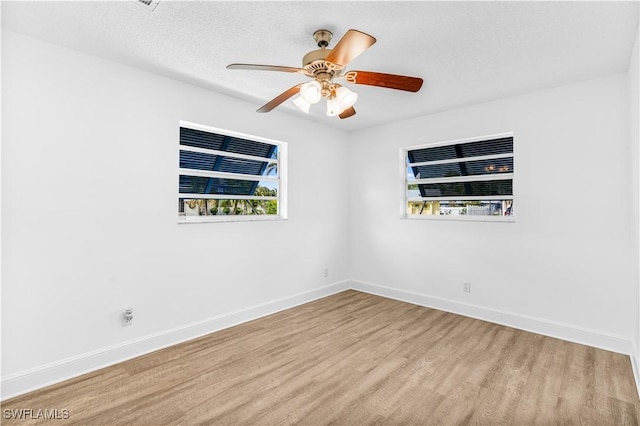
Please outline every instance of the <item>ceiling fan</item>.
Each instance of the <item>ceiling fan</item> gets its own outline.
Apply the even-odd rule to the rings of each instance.
[[[309,52],[303,57],[302,68],[281,66],[236,63],[228,65],[227,69],[274,71],[302,74],[313,79],[309,82],[297,84],[279,95],[256,111],[262,113],[269,112],[293,96],[299,94],[292,102],[304,112],[308,113],[311,105],[317,103],[323,98],[327,98],[327,116],[338,116],[343,119],[353,116],[356,112],[353,106],[357,100],[358,95],[334,80],[343,79],[348,83],[376,86],[412,92],[419,91],[423,83],[422,78],[366,71],[344,71],[347,65],[376,42],[375,38],[358,30],[350,29],[345,34],[332,49],[326,49],[333,36],[330,30],[321,29],[314,32],[313,37],[320,49]]]

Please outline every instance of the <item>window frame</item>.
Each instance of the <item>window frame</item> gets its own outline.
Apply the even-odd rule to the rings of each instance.
[[[400,198],[400,215],[401,219],[416,220],[472,221],[477,222],[507,222],[512,223],[516,221],[514,215],[505,216],[457,215],[425,215],[407,214],[407,204],[412,201],[418,201],[416,197],[409,197],[408,184],[429,183],[451,183],[460,182],[501,180],[510,179],[512,183],[512,196],[466,196],[464,200],[492,200],[501,199],[514,201],[516,197],[516,183],[515,172],[486,175],[475,175],[472,180],[467,177],[450,177],[409,180],[407,176],[407,169],[412,165],[418,165],[422,163],[408,163],[408,151],[420,149],[469,143],[510,137],[514,139],[513,153],[509,154],[501,154],[464,158],[464,162],[486,159],[512,158],[515,164],[516,152],[515,138],[513,132],[502,133],[461,139],[420,144],[407,147],[403,147],[399,149],[400,188],[402,196]],[[460,158],[449,160],[440,160],[436,162],[441,164],[461,162]],[[439,197],[439,201],[444,201],[448,198],[454,199],[460,197]],[[421,196],[420,201],[425,201]]]
[[[179,224],[192,223],[212,223],[287,220],[287,149],[288,145],[286,142],[221,128],[180,120],[178,128],[178,134],[181,128],[185,128],[268,144],[277,146],[277,155],[275,159],[270,159],[246,154],[189,146],[180,144],[180,133],[178,137],[177,202],[181,199],[207,199],[230,200],[236,199],[247,200],[277,200],[278,214],[229,215],[180,216],[179,211],[177,218]],[[244,195],[180,193],[180,175],[240,180],[277,182],[277,196],[260,196]],[[180,166],[180,150],[192,152],[210,154],[239,159],[277,163],[277,176],[267,176],[182,168]]]

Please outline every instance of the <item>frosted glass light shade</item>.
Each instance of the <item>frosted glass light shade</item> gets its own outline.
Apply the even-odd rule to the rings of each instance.
[[[319,82],[315,80],[304,84],[300,88],[300,95],[304,100],[310,104],[315,104],[321,99],[322,95],[322,86]]]
[[[328,99],[327,102],[327,116],[334,116],[339,115],[342,111],[342,109],[340,109],[339,102],[337,97],[333,97],[335,98]]]
[[[310,109],[310,103],[305,100],[302,96],[297,96],[293,101],[294,104],[302,111],[308,114]]]
[[[358,95],[347,88],[342,86],[336,90],[336,98],[338,101],[340,113],[346,109],[354,105],[358,98]]]

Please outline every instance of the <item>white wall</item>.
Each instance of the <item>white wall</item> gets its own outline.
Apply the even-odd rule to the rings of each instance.
[[[355,279],[355,287],[536,331],[629,353],[633,330],[634,307],[632,283],[630,173],[628,134],[627,73],[378,127],[353,134],[349,145],[350,215],[350,276]],[[490,223],[400,219],[398,204],[400,199],[398,153],[400,147],[500,133],[513,131],[515,140],[515,223]],[[462,282],[472,282],[471,294],[462,293]]]
[[[634,246],[632,252],[634,260],[634,273],[635,293],[634,298],[635,302],[634,331],[633,339],[634,347],[635,368],[636,382],[640,390],[640,276],[640,208],[639,204],[640,190],[640,139],[639,135],[640,131],[640,110],[639,106],[640,90],[640,78],[639,74],[640,56],[639,34],[637,33],[630,60],[628,73],[629,87],[630,142],[631,148],[632,176],[633,226]]]
[[[2,289],[3,397],[14,391],[9,380],[77,361],[81,364],[33,380],[57,380],[58,376],[136,353],[119,348],[133,342],[146,342],[145,350],[155,347],[154,336],[192,326],[204,333],[203,322],[241,310],[287,298],[291,304],[322,295],[338,287],[322,288],[347,278],[346,159],[346,134],[277,111],[263,115],[254,113],[256,106],[195,87],[6,31],[2,40],[2,123],[2,205],[3,251]],[[185,120],[284,141],[289,143],[289,217],[288,221],[177,225],[178,120]],[[119,312],[129,305],[135,309],[135,325],[121,328]],[[101,359],[83,364],[80,359],[93,356]],[[105,348],[117,354],[99,358]],[[323,278],[323,267],[330,268],[330,278]],[[161,341],[167,345],[177,338],[179,334]],[[248,316],[236,315],[233,320],[245,320]]]
[[[198,88],[5,31],[2,42],[2,232],[2,398],[165,344],[347,287],[342,281],[349,277],[354,287],[624,352],[638,333],[634,272],[640,265],[630,230],[637,223],[638,147],[636,132],[634,162],[629,162],[629,91],[631,74],[623,74],[347,134],[277,111],[264,115],[254,114],[256,106]],[[277,222],[178,225],[176,219],[177,121],[186,120],[289,142],[289,220]],[[516,133],[516,223],[415,221],[399,219],[398,149],[404,146],[504,132]],[[117,317],[124,306],[135,307],[135,326],[122,328]],[[472,294],[461,293],[461,282],[471,280]],[[322,278],[323,267],[330,267],[330,278]]]

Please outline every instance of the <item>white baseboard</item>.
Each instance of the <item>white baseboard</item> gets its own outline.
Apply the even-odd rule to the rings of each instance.
[[[624,354],[630,356],[637,386],[640,393],[640,380],[639,359],[630,341],[622,337],[552,321],[489,308],[355,280],[347,280],[237,311],[220,315],[209,319],[179,327],[59,361],[35,368],[6,376],[0,379],[1,393],[0,400],[4,400],[140,356],[145,354],[290,308],[349,289],[360,291],[414,304],[462,315],[544,335]]]
[[[205,320],[146,336],[119,344],[69,358],[25,371],[9,375],[0,379],[1,395],[0,400],[4,400],[112,365],[164,348],[249,321],[325,297],[349,289],[348,281],[342,281],[327,286],[293,295],[241,310],[224,314]]]
[[[634,359],[631,341],[623,337],[604,333],[597,331],[543,319],[518,314],[451,300],[384,286],[356,280],[350,280],[349,284],[352,289],[397,300],[466,316],[548,336],[628,355]]]

